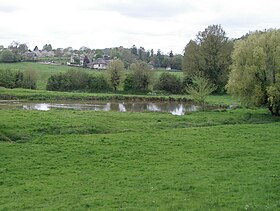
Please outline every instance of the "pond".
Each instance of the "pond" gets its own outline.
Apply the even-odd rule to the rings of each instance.
[[[176,102],[110,102],[96,101],[80,102],[74,101],[68,102],[70,101],[64,102],[31,102],[9,101],[0,101],[0,109],[9,108],[15,108],[29,110],[34,110],[47,111],[53,109],[64,109],[85,110],[106,111],[129,112],[167,112],[173,115],[183,115],[188,112],[194,112],[204,109],[202,110],[206,109],[193,104],[188,103]],[[208,107],[207,110],[216,109],[212,107]]]

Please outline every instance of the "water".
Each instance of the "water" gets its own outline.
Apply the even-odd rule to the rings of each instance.
[[[66,109],[83,110],[106,111],[129,112],[167,112],[173,115],[183,115],[187,112],[193,112],[198,111],[201,107],[191,104],[187,103],[175,102],[104,102],[100,101],[84,102],[31,102],[33,103],[27,102],[25,103],[16,101],[12,102],[0,101],[0,109],[7,108],[15,108],[29,110],[34,110],[47,111],[53,109]]]

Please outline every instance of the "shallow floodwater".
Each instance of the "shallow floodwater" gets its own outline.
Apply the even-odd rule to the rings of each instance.
[[[29,110],[36,110],[47,111],[53,109],[64,109],[85,110],[106,111],[129,112],[166,112],[170,113],[174,115],[183,115],[187,112],[192,112],[199,111],[200,107],[192,104],[177,102],[104,102],[100,101],[84,102],[31,102],[33,103],[27,102],[17,102],[19,101],[10,102],[12,101],[6,102],[1,101],[0,104],[0,109],[7,108],[15,108]]]

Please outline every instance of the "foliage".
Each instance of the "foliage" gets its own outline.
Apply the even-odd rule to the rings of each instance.
[[[48,80],[47,86],[46,88],[47,90],[56,91],[79,91],[86,90],[87,88],[89,76],[88,75],[85,71],[81,70],[70,70],[65,73],[61,73],[56,75],[52,75]]]
[[[186,90],[188,94],[190,94],[195,102],[199,103],[200,104],[204,104],[206,101],[207,96],[213,92],[216,88],[209,80],[201,76],[197,76],[199,75],[195,76],[194,76],[192,80],[192,85],[187,86]]]
[[[106,73],[108,78],[109,83],[113,88],[116,92],[118,86],[120,85],[123,76],[124,70],[124,63],[120,60],[115,60],[111,61],[108,68]]]
[[[180,79],[181,78],[178,78],[174,75],[171,74],[167,72],[161,74],[158,81],[154,87],[155,90],[160,90],[165,91],[169,93],[175,94],[179,94],[182,93],[184,88],[182,83]]]
[[[149,85],[151,85],[154,73],[147,63],[143,62],[136,62],[138,63],[133,63],[130,68],[131,68],[133,81],[134,83],[134,87],[135,91],[143,92],[147,92],[149,89]]]
[[[91,75],[89,76],[88,87],[88,91],[91,92],[98,92],[111,91],[110,85],[109,85],[107,81],[103,75],[99,75],[95,76],[96,75]]]
[[[0,59],[1,62],[10,63],[19,61],[19,59],[16,55],[16,54],[9,50],[4,50],[1,52]]]
[[[97,76],[88,74],[85,70],[78,69],[76,70],[70,70],[65,73],[56,74],[49,77],[46,89],[52,91],[86,91],[95,92],[106,91],[110,90],[110,87],[103,75],[101,75]]]
[[[0,69],[0,86],[8,88],[19,88],[36,89],[37,79],[37,72],[31,69],[27,70],[26,70],[23,72],[19,71],[15,72],[10,70],[11,69],[3,69],[5,70]]]
[[[50,44],[45,44],[42,49],[44,52],[44,50],[48,51],[52,51],[53,49],[52,50],[52,45]]]
[[[183,82],[182,82],[184,87],[187,87],[193,85],[193,78],[191,76],[187,75],[186,74],[183,78]]]
[[[280,72],[280,64],[279,60],[280,52],[280,30],[270,30],[265,32],[256,32],[251,34],[246,38],[235,43],[232,59],[233,63],[231,67],[231,70],[227,87],[229,93],[240,98],[242,102],[249,105],[262,106],[268,105],[272,113],[276,115],[279,114],[279,100],[277,92],[279,86],[280,80],[277,76]]]
[[[38,76],[36,71],[32,69],[28,69],[23,72],[23,76],[22,80],[23,79],[21,83],[21,87],[24,88],[30,89],[34,89],[38,88],[36,87]],[[18,74],[16,79],[17,79],[19,80],[15,80],[19,82],[21,78],[21,74]]]
[[[123,87],[124,91],[129,91],[127,92],[131,91],[135,91],[136,88],[135,87],[133,74],[132,73],[128,73],[130,74],[127,74],[125,80],[124,78]]]
[[[9,69],[0,69],[0,87],[13,88],[15,88],[15,79],[16,81],[14,73]]]
[[[77,70],[71,70],[66,72],[66,78],[68,78],[69,82],[69,86],[70,90],[86,90],[87,88],[89,75],[86,71],[79,69],[75,69]]]
[[[177,55],[171,57],[170,61],[170,65],[171,69],[180,70],[182,70],[182,66],[183,56],[178,54],[175,54]]]
[[[191,40],[186,47],[184,55],[183,64],[184,71],[186,75],[200,74],[209,79],[211,83],[215,84],[217,88],[216,91],[220,93],[224,91],[224,86],[226,85],[228,76],[229,68],[231,62],[232,42],[228,40],[225,32],[220,25],[210,25],[203,31],[198,33],[195,41]]]
[[[279,83],[268,87],[267,91],[268,97],[268,107],[272,114],[277,115],[275,116],[280,116],[280,83]]]

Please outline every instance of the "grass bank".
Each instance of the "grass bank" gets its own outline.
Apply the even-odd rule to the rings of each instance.
[[[0,169],[1,202],[0,210],[123,210],[280,210],[280,176],[280,156],[280,119],[272,116],[265,109],[242,109],[220,112],[205,112],[193,113],[180,117],[162,113],[125,113],[63,110],[37,111],[2,109],[0,113],[0,152],[1,156]]]

